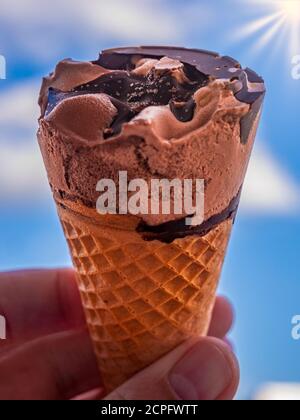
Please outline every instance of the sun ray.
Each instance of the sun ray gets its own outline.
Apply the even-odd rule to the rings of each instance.
[[[278,8],[287,19],[293,23],[297,23],[300,24],[300,4],[299,0],[286,0],[282,1],[276,3]]]
[[[286,40],[289,35],[289,29],[286,24],[280,29],[282,30],[278,31],[275,37],[272,41],[272,47],[271,51],[268,51],[268,59],[272,64],[276,58],[276,54],[278,54],[278,51],[283,51],[286,47]]]
[[[251,21],[240,28],[231,35],[231,39],[240,40],[256,35],[256,39],[255,43],[248,52],[256,54],[270,47],[268,56],[275,54],[275,40],[282,42],[284,36],[286,45],[285,52],[291,56],[300,53],[300,0],[248,0],[248,4],[252,6],[255,4],[257,11],[261,10],[262,16]]]
[[[257,49],[261,49],[265,47],[266,45],[270,43],[270,42],[275,36],[278,32],[283,26],[285,21],[284,17],[281,17],[276,23],[267,30],[266,31],[258,40],[257,44]]]
[[[259,19],[253,21],[242,27],[238,28],[238,30],[234,32],[233,36],[238,39],[245,38],[254,34],[268,25],[279,18],[282,14],[281,12],[277,12],[273,14],[272,15],[263,17]]]
[[[291,37],[290,50],[289,48],[290,54],[291,56],[295,55],[298,53],[300,53],[299,46],[299,38],[300,36],[299,31],[296,26],[292,26],[290,31],[291,33]]]
[[[250,47],[247,52],[252,55],[257,55],[265,51],[266,48],[272,39],[272,49],[271,46],[268,50],[268,59],[269,59],[272,52],[273,52],[274,45],[273,43],[275,38],[279,35],[282,28],[283,28],[284,22],[281,20],[271,27],[259,38],[255,39]]]

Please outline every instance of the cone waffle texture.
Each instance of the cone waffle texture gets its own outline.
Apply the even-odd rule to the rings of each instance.
[[[204,237],[195,236],[176,240],[171,244],[165,244],[158,241],[146,242],[134,231],[120,231],[112,227],[95,224],[90,220],[83,220],[65,211],[61,211],[61,218],[78,276],[78,280],[87,319],[102,376],[108,391],[115,388],[138,371],[150,364],[188,338],[207,333],[218,280],[231,228],[231,222],[224,223]]]
[[[232,226],[232,221],[224,222],[204,237],[192,236],[176,240],[170,244],[163,243],[159,241],[144,241],[134,229],[126,228],[122,229],[107,223],[107,219],[99,223],[101,216],[84,217],[60,206],[59,214],[78,275],[78,281],[87,320],[103,380],[108,391],[116,388],[134,374],[150,364],[188,338],[207,334],[219,276]],[[124,223],[127,216],[122,216]]]

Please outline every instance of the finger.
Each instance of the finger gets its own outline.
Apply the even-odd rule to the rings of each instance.
[[[224,337],[223,340],[224,343],[228,346],[231,351],[235,353],[235,347],[233,341],[227,337]]]
[[[92,401],[90,400],[100,401],[105,396],[105,392],[104,388],[96,388],[98,389],[94,389],[79,395],[72,399],[72,400],[81,401]]]
[[[79,295],[73,270],[65,269],[59,270],[40,270],[5,273],[0,273],[0,315],[5,317],[7,325],[7,339],[4,343],[11,345],[12,343],[30,339],[38,336],[78,327],[82,328],[84,325],[84,317]]]
[[[99,374],[97,366],[89,338],[86,331],[69,331],[41,338],[26,345],[0,359],[0,374],[2,379],[0,382],[0,400],[60,400],[69,399],[83,393],[101,386]]]
[[[232,306],[226,297],[218,297],[216,300],[209,332],[208,335],[214,337],[223,338],[227,335],[231,328],[233,323],[234,317]]]
[[[239,370],[237,360],[226,344],[217,338],[209,338],[202,338],[187,342],[177,348],[152,365],[136,375],[105,398],[107,400],[220,400],[233,399],[238,385],[239,377]]]

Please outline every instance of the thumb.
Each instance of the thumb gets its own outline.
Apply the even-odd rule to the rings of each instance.
[[[105,400],[226,400],[234,397],[238,385],[239,377],[239,370],[237,361],[230,349],[224,342],[215,338],[206,338],[194,339],[184,343],[168,354],[153,364],[137,374],[106,397]]]

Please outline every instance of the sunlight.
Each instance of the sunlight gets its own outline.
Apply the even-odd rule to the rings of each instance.
[[[234,39],[240,39],[256,35],[257,39],[250,50],[253,53],[257,53],[262,51],[269,46],[269,53],[273,54],[275,46],[278,45],[277,40],[282,41],[284,35],[286,48],[285,49],[289,55],[299,54],[300,50],[300,0],[248,0],[248,3],[252,5],[255,4],[258,11],[261,6],[261,16],[254,19],[239,28],[236,32],[232,34]]]
[[[280,2],[277,6],[280,11],[284,14],[287,19],[293,22],[300,23],[300,1],[298,0],[285,0]]]
[[[264,47],[272,41],[277,34],[282,28],[284,24],[284,19],[282,18],[280,19],[279,19],[267,30],[265,32],[258,40],[256,45],[258,46],[256,47],[262,48]]]
[[[243,37],[243,38],[251,35],[265,28],[270,24],[279,19],[277,18],[282,18],[282,11],[277,12],[267,16],[265,16],[259,19],[254,20],[247,24],[242,28],[239,28],[236,32],[236,36],[240,37],[239,38]]]
[[[300,0],[287,0],[281,1],[277,4],[277,8],[281,11],[283,17],[284,17],[286,25],[290,26],[289,27],[289,50],[290,54],[295,54],[299,52],[300,45],[299,41],[300,33]]]

